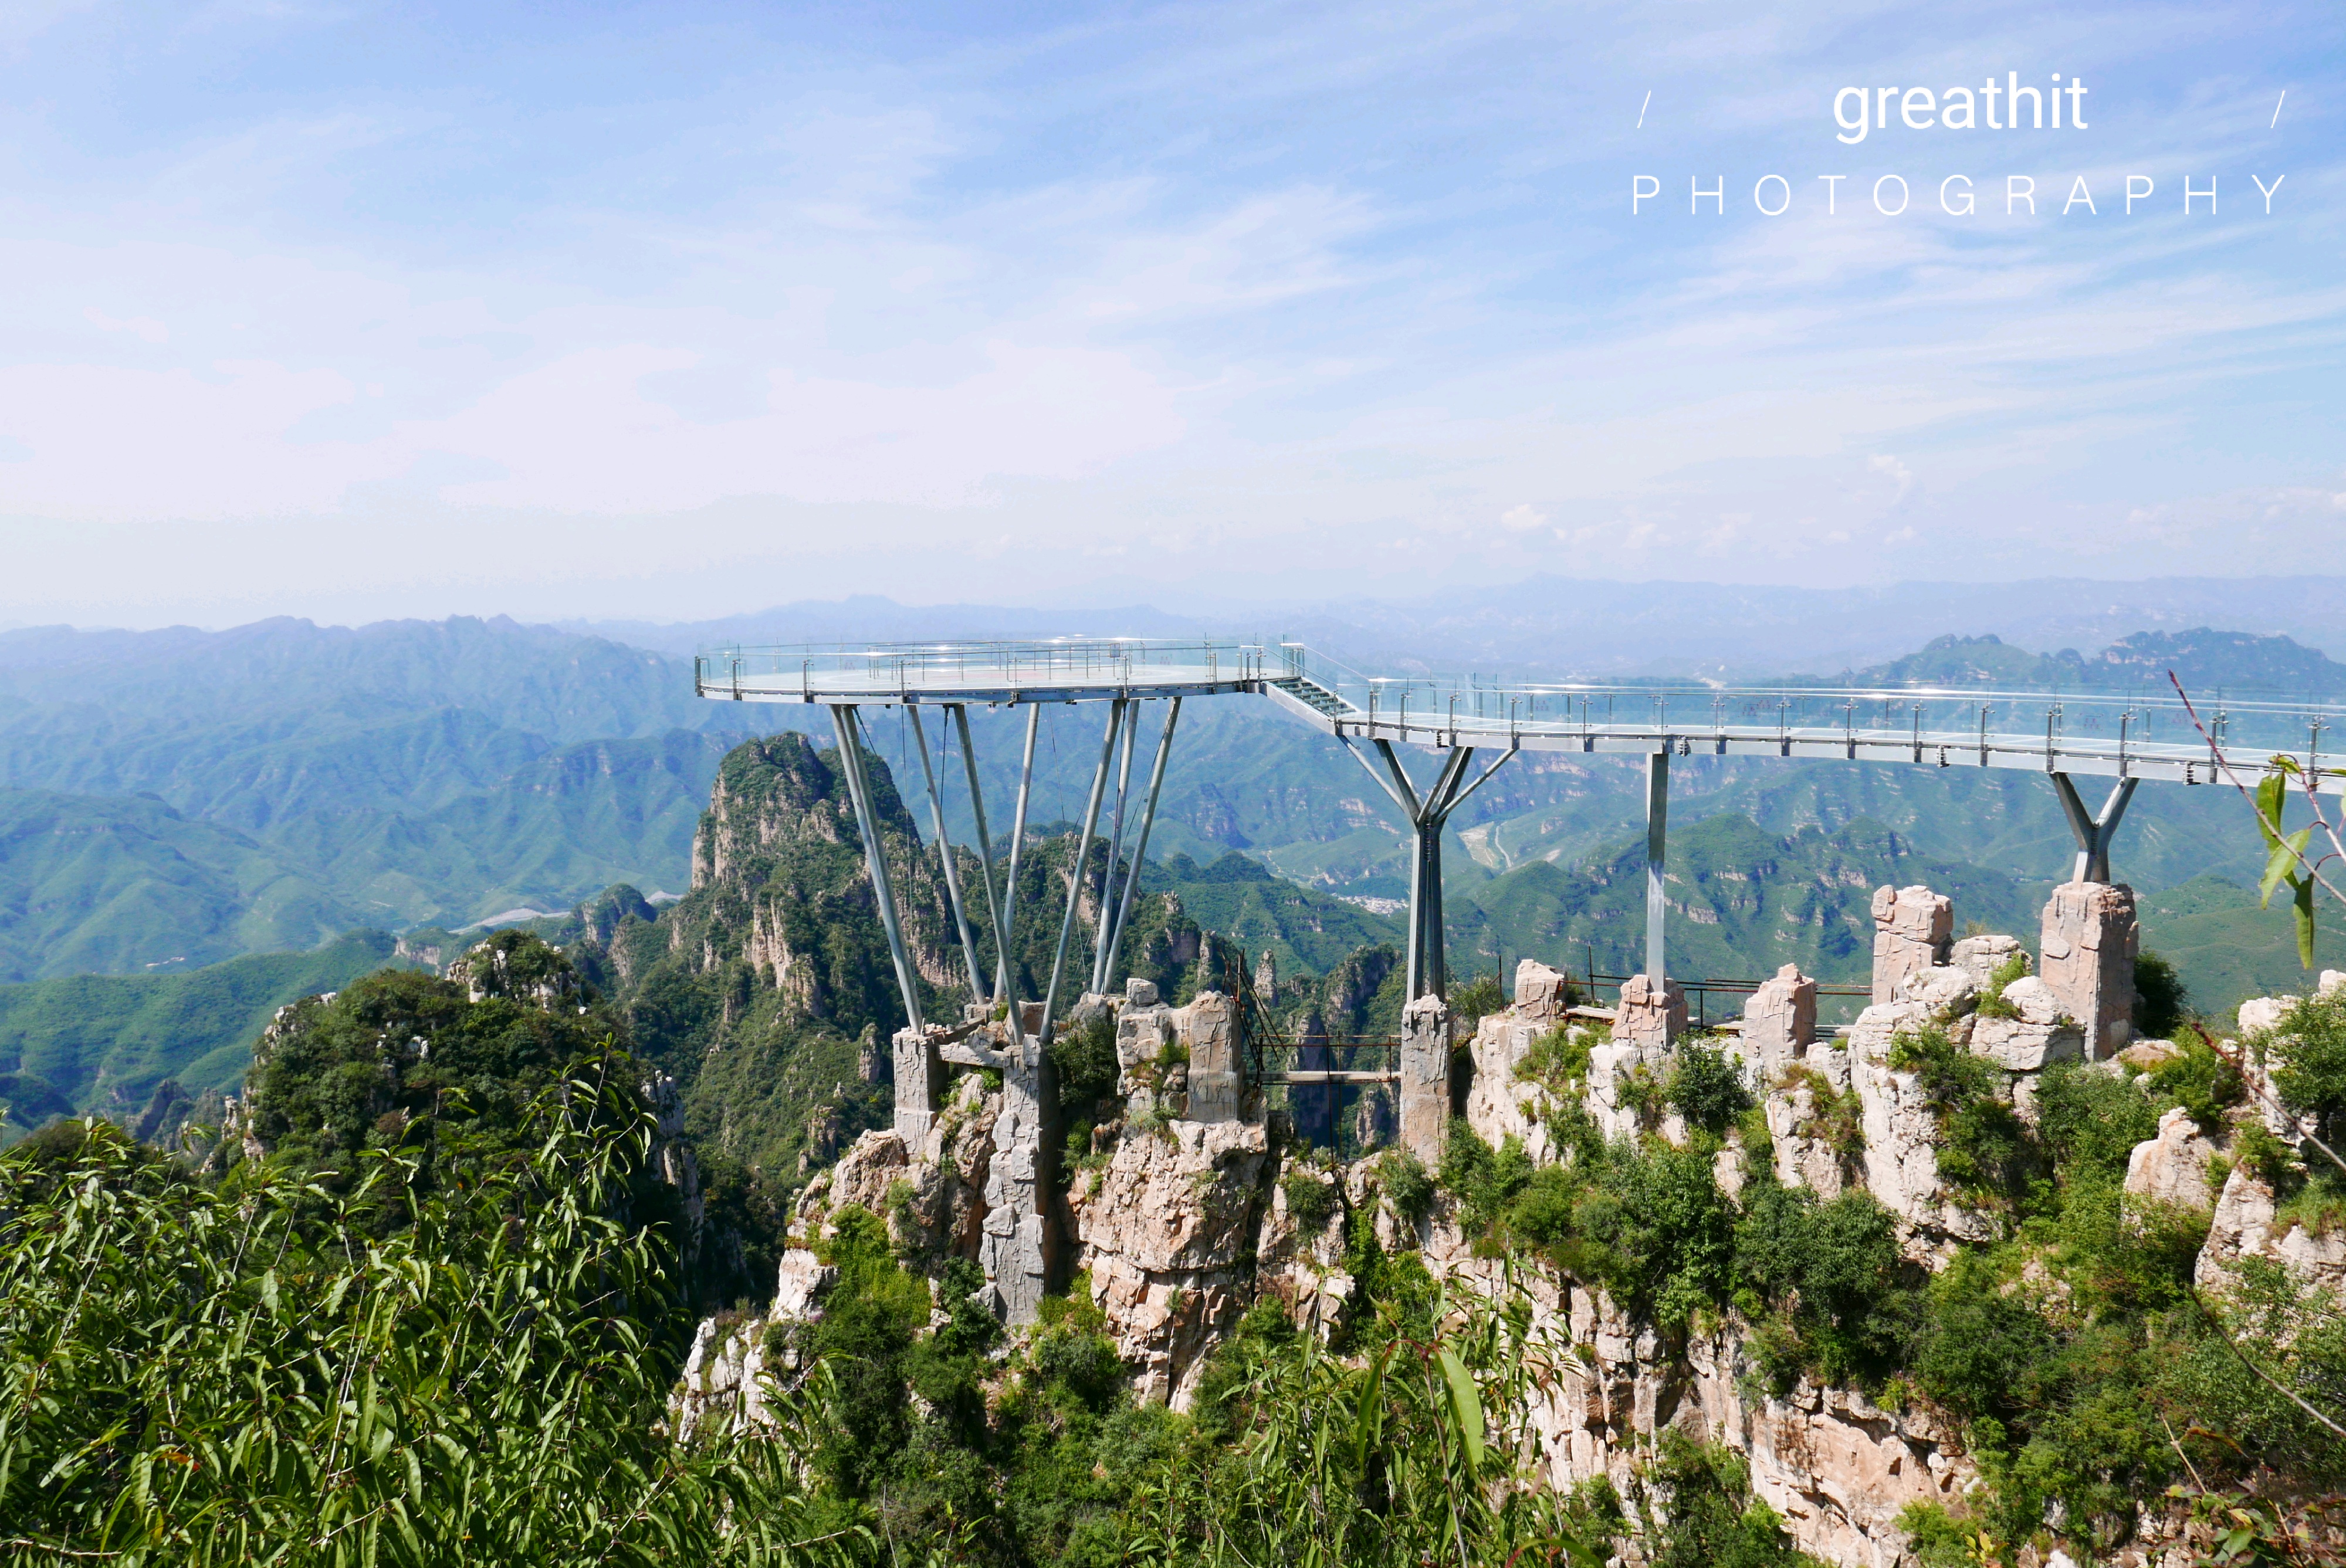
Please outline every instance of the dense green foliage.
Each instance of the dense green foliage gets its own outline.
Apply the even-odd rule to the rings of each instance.
[[[166,1079],[193,1093],[232,1088],[242,1079],[251,1045],[279,1007],[305,996],[338,990],[392,957],[393,942],[381,932],[360,932],[308,952],[257,954],[187,972],[146,976],[83,975],[0,988],[0,1102],[10,1103],[11,1135],[55,1115],[100,1109],[127,1123]]]
[[[0,1160],[0,1555],[26,1565],[94,1556],[133,1564],[805,1562],[813,1537],[787,1438],[670,1443],[659,1423],[681,1332],[671,1236],[610,1217],[653,1135],[618,1055],[590,1057],[522,1109],[522,1139],[457,1183],[428,1181],[413,1148],[396,1144],[350,1157],[332,1194],[284,1165],[243,1167],[227,1183],[207,1186],[101,1125],[62,1124]],[[834,1535],[821,1553],[844,1557],[854,1539]]]

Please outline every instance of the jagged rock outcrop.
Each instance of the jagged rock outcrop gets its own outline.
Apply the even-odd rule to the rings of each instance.
[[[1096,1189],[1080,1184],[1069,1196],[1094,1297],[1141,1396],[1186,1408],[1207,1351],[1249,1306],[1252,1283],[1242,1263],[1255,1249],[1274,1165],[1264,1126],[1250,1123],[1177,1121],[1159,1132],[1131,1133],[1119,1142]]]
[[[1953,901],[1922,885],[1877,888],[1871,903],[1874,925],[1872,1002],[1878,1006],[1893,1001],[1897,985],[1913,972],[1949,962],[1953,929]]]
[[[2216,1144],[2205,1135],[2187,1111],[2178,1106],[2163,1113],[2156,1136],[2137,1145],[2130,1153],[2124,1190],[2129,1196],[2185,1208],[2207,1210],[2216,1198],[2208,1185],[2209,1170],[2219,1151]]]
[[[1549,1348],[1550,1395],[1535,1405],[1530,1424],[1550,1482],[1563,1488],[1601,1475],[1627,1495],[1661,1434],[1675,1428],[1701,1441],[1718,1441],[1745,1456],[1754,1493],[1778,1512],[1799,1549],[1851,1568],[1905,1568],[1906,1539],[1896,1520],[1915,1502],[1953,1502],[1976,1475],[1952,1426],[1923,1409],[1888,1410],[1851,1390],[1821,1389],[1803,1380],[1780,1400],[1765,1392],[1769,1381],[1749,1353],[1746,1326],[1733,1320],[1675,1344],[1621,1312],[1602,1290],[1535,1274],[1523,1281],[1531,1299],[1534,1336]],[[1474,1257],[1454,1227],[1437,1219],[1426,1257],[1433,1270],[1494,1287],[1498,1265]]]
[[[1797,964],[1787,963],[1757,988],[1744,1008],[1741,1041],[1760,1073],[1767,1079],[1798,1060],[1816,1036],[1817,982],[1800,972]]]
[[[2208,1233],[2195,1267],[2195,1280],[2204,1290],[2227,1291],[2235,1286],[2234,1270],[2243,1259],[2256,1257],[2280,1264],[2299,1278],[2346,1297],[2346,1230],[2331,1230],[2317,1236],[2300,1223],[2278,1221],[2278,1197],[2270,1186],[2244,1165],[2233,1167],[2217,1201]]]
[[[1895,1038],[1904,1030],[1925,1028],[1933,1022],[1930,1009],[1920,1002],[1896,1002],[1865,1008],[1851,1031],[1848,1050],[1851,1081],[1862,1106],[1864,1185],[1870,1193],[1905,1224],[1919,1247],[1930,1248],[1949,1240],[1984,1241],[1994,1237],[1991,1218],[1960,1203],[1942,1176],[1937,1155],[1941,1139],[1936,1109],[1918,1074],[1892,1066]]]
[[[800,1197],[798,1232],[811,1239],[834,1231],[836,1212],[851,1206],[864,1207],[887,1221],[898,1245],[931,1257],[980,1257],[1001,1092],[987,1093],[983,1079],[972,1074],[961,1079],[919,1148],[913,1148],[893,1127],[866,1132],[826,1171],[817,1175]]]

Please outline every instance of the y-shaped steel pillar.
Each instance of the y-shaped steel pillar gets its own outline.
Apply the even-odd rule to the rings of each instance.
[[[2118,779],[2098,816],[2089,813],[2068,773],[2054,772],[2050,774],[2066,818],[2079,847],[2072,881],[2107,883],[2111,881],[2109,847],[2138,781],[2130,777]]]
[[[1421,795],[1412,784],[1390,742],[1379,738],[1372,739],[1384,764],[1383,775],[1343,737],[1346,748],[1393,800],[1411,825],[1414,840],[1412,866],[1410,939],[1407,952],[1406,999],[1429,993],[1446,997],[1447,978],[1443,902],[1441,835],[1452,812],[1516,753],[1515,746],[1467,784],[1464,781],[1475,748],[1451,748],[1433,783]]]

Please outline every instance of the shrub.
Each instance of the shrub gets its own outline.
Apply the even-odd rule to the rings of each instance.
[[[2011,1019],[2018,1016],[2017,1008],[2004,999],[2004,993],[2010,984],[2027,974],[2030,962],[2025,951],[2014,951],[1990,974],[1989,983],[1977,1000],[1976,1012],[1981,1016],[1997,1019]]]
[[[1335,1183],[1315,1170],[1299,1165],[1285,1173],[1280,1182],[1290,1214],[1300,1233],[1312,1234],[1321,1230],[1337,1208],[1341,1196]]]
[[[2314,1118],[2316,1135],[2335,1150],[2346,1145],[2346,987],[2328,995],[2303,998],[2285,1013],[2270,1033],[2286,1044],[2274,1052],[2273,1085],[2284,1105],[2295,1115]],[[2251,1048],[2269,1049],[2266,1041],[2256,1041]]]
[[[2069,1181],[2088,1174],[2106,1181],[2122,1180],[2134,1145],[2155,1135],[2162,1106],[2130,1081],[2080,1062],[2064,1061],[2051,1064],[2041,1075],[2037,1098],[2038,1135],[2045,1149]]]
[[[1698,1443],[1674,1426],[1663,1434],[1650,1476],[1668,1499],[1666,1522],[1649,1522],[1659,1544],[1647,1560],[1657,1568],[1800,1568],[1805,1559],[1793,1546],[1780,1517],[1751,1493],[1748,1471],[1740,1456],[1722,1446]]]
[[[1541,1084],[1559,1093],[1586,1077],[1595,1036],[1589,1029],[1561,1023],[1534,1042],[1514,1070],[1517,1081]]]
[[[1737,1064],[1720,1050],[1691,1038],[1681,1043],[1666,1089],[1667,1099],[1691,1127],[1698,1127],[1715,1137],[1723,1135],[1727,1125],[1755,1103],[1741,1079]]]
[[[1914,1073],[1931,1103],[1943,1140],[1937,1152],[1940,1174],[1971,1201],[2016,1203],[2036,1162],[2036,1151],[2027,1127],[2000,1096],[2002,1072],[1993,1063],[1953,1043],[1943,1029],[1933,1026],[1896,1033],[1888,1061],[1893,1071]]]
[[[2136,1033],[2147,1038],[2168,1039],[2181,1028],[2188,1004],[2188,991],[2172,962],[2152,951],[2139,952],[2134,967],[2135,1006],[2134,1023]]]
[[[1471,1032],[1484,1014],[1501,1011],[1509,1004],[1509,999],[1497,974],[1478,974],[1464,983],[1452,989],[1447,1000],[1453,1020],[1463,1031]]]
[[[1745,1213],[1736,1227],[1734,1240],[1736,1278],[1753,1297],[1782,1312],[1790,1340],[1779,1349],[1782,1370],[1807,1367],[1827,1384],[1852,1378],[1875,1382],[1895,1369],[1920,1307],[1900,1246],[1895,1217],[1865,1192],[1851,1191],[1823,1204],[1810,1191],[1765,1182],[1747,1190]]]
[[[1119,1074],[1115,1017],[1105,1010],[1073,1027],[1058,1033],[1047,1049],[1057,1075],[1059,1096],[1063,1106],[1085,1105],[1115,1093]]]
[[[2237,1063],[2218,1054],[2204,1038],[2194,1037],[2176,1042],[2182,1054],[2156,1065],[2148,1074],[2152,1092],[2182,1106],[2204,1132],[2212,1135],[2221,1130],[2225,1111],[2245,1100],[2245,1086]]]
[[[1436,1180],[1413,1151],[1392,1148],[1381,1156],[1377,1165],[1377,1175],[1386,1198],[1396,1213],[1413,1225],[1423,1219],[1431,1207],[1437,1191]]]

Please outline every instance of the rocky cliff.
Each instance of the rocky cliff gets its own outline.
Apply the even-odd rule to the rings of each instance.
[[[1571,1239],[1553,1245],[1528,1209],[1495,1223],[1485,1180],[1445,1155],[1440,1186],[1396,1149],[1339,1164],[1231,1075],[1230,1002],[1209,993],[1175,1009],[1141,986],[1086,1004],[1117,1016],[1122,1114],[1072,1149],[1052,1214],[1069,1245],[1061,1278],[1089,1295],[1137,1394],[1182,1410],[1196,1400],[1217,1351],[1253,1308],[1274,1301],[1302,1330],[1336,1339],[1375,1294],[1366,1277],[1404,1256],[1436,1283],[1514,1296],[1570,1354],[1530,1414],[1528,1436],[1548,1482],[1565,1489],[1602,1477],[1632,1496],[1668,1432],[1730,1449],[1799,1548],[1831,1563],[1885,1568],[1917,1562],[1908,1527],[1934,1508],[1958,1517],[1989,1480],[1960,1411],[1921,1396],[1906,1375],[1828,1375],[1781,1347],[1809,1300],[1719,1293],[1691,1313],[1637,1293],[1599,1246]],[[1576,1005],[1565,976],[1526,962],[1511,1004],[1485,1015],[1456,1043],[1451,1148],[1509,1166],[1515,1194],[1613,1147],[1674,1171],[1707,1171],[1713,1225],[1739,1226],[1781,1192],[1862,1225],[1875,1215],[1918,1302],[1933,1272],[2027,1255],[2004,1289],[2066,1300],[2054,1255],[2035,1256],[2018,1226],[2047,1103],[2153,1103],[2186,1048],[2151,1040],[2104,1055],[2089,1037],[2109,1009],[2096,1000],[2082,1023],[2011,937],[1953,938],[1943,905],[1914,890],[1883,890],[1879,997],[1844,1033],[1815,1033],[1812,984],[1793,970],[1763,987],[1742,1027],[1708,1042],[1676,1037],[1670,994],[1626,996],[1617,1015]],[[2237,1145],[2248,1123],[2294,1136],[2264,1083],[2287,1051],[2284,1001],[2244,1007],[2239,1037],[2215,1049],[2248,1070],[2239,1103],[2155,1114],[2122,1161],[2124,1225],[2177,1225],[2198,1237],[2198,1285],[2219,1303],[2252,1258],[2327,1290],[2346,1290],[2346,1239],[2289,1208]],[[819,1315],[823,1237],[848,1205],[879,1213],[908,1255],[983,1259],[992,1173],[1004,1156],[1003,1090],[965,1070],[917,1147],[893,1130],[868,1131],[804,1195],[773,1319]],[[688,1419],[747,1419],[763,1319],[752,1319],[696,1349]],[[2174,1562],[2179,1522],[2148,1497],[2117,1501],[2114,1526],[2046,1515],[2120,1540],[2111,1562]],[[1712,1109],[1688,1084],[1711,1082]]]

